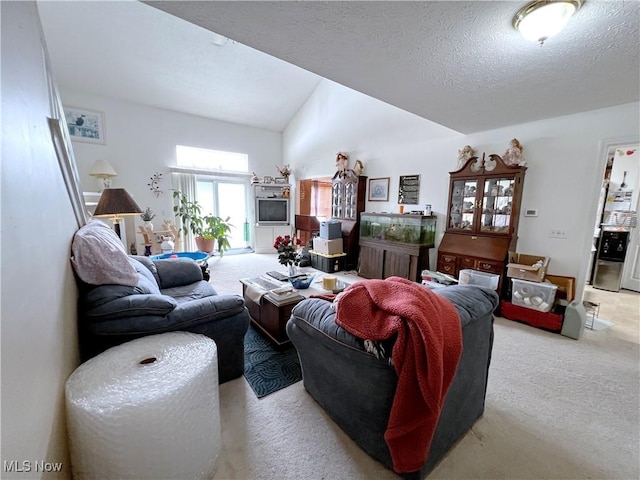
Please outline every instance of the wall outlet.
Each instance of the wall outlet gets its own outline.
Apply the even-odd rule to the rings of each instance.
[[[549,230],[549,237],[551,238],[566,239],[567,235],[566,230],[565,230],[561,228],[553,228]]]

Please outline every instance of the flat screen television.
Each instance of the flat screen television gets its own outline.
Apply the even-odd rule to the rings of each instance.
[[[289,199],[279,198],[256,198],[256,221],[259,226],[270,225],[289,225],[290,221]]]

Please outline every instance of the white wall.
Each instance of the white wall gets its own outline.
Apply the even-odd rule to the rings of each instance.
[[[1,236],[1,372],[2,462],[27,461],[64,462],[63,472],[57,478],[70,478],[64,415],[64,383],[78,363],[76,316],[77,291],[69,260],[70,244],[77,225],[53,149],[46,118],[52,115],[44,68],[39,19],[34,2],[0,2],[2,73],[2,121]],[[40,478],[44,474],[33,471],[22,473],[2,473],[2,478]]]
[[[176,145],[245,153],[249,154],[249,169],[259,175],[276,175],[276,165],[282,164],[282,133],[184,114],[61,88],[61,96],[64,104],[103,112],[105,117],[105,145],[73,141],[83,191],[96,191],[96,180],[88,174],[96,159],[107,159],[119,175],[112,180],[112,187],[125,188],[143,210],[148,206],[157,214],[153,225],[157,227],[166,219],[173,220],[170,166],[176,166]],[[163,174],[161,186],[164,193],[158,197],[149,189],[150,177],[157,172]],[[131,217],[126,221],[129,244],[134,237],[134,222]],[[141,241],[141,235],[135,234],[136,240]],[[141,225],[141,221],[136,215],[135,220]],[[138,253],[143,254],[139,247]]]
[[[356,159],[360,159],[365,165],[364,174],[369,178],[390,177],[389,202],[366,202],[366,212],[398,212],[397,194],[400,175],[421,174],[420,204],[432,204],[433,213],[438,215],[437,242],[442,237],[445,221],[448,185],[448,172],[455,168],[457,161],[457,145],[464,145],[463,135],[400,109],[325,79],[320,84],[283,133],[283,151],[284,163],[290,163],[294,172],[294,180],[321,176],[332,177],[336,170],[335,163],[337,151],[343,151],[349,153],[349,166],[353,167]],[[430,256],[430,264],[435,266],[436,250],[432,249]],[[419,206],[406,206],[406,210],[423,208]]]
[[[433,123],[339,85],[324,80],[283,133],[284,163],[291,163],[298,179],[333,174],[336,151],[343,150],[350,153],[352,162],[359,157],[365,164],[365,174],[371,177],[391,177],[390,202],[367,202],[366,211],[397,211],[397,189],[400,174],[421,174],[420,204],[430,203],[438,217],[438,244],[444,231],[449,181],[448,172],[456,169],[458,149],[469,143],[479,152],[503,154],[512,138],[517,137],[524,146],[524,156],[528,163],[522,207],[539,209],[538,217],[520,217],[518,252],[552,257],[548,273],[577,277],[577,294],[581,297],[587,271],[596,207],[606,159],[600,153],[600,141],[611,138],[638,135],[639,129],[638,103],[524,124],[465,136],[444,128],[436,129]],[[549,229],[562,227],[568,234],[564,240],[549,238]]]

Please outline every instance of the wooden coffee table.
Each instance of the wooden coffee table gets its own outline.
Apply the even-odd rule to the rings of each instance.
[[[267,291],[287,285],[287,283],[274,280],[268,280],[262,277],[248,278],[239,280],[243,286],[243,297],[251,318],[252,325],[273,343],[277,347],[282,347],[288,345],[290,341],[286,333],[286,324],[291,314],[293,307],[305,298],[314,293],[321,293],[321,291],[311,288],[299,291],[301,295],[297,297],[281,301],[277,301],[266,295]],[[306,296],[301,292],[307,292]]]
[[[239,279],[243,286],[243,297],[251,318],[252,325],[273,343],[277,347],[282,347],[288,345],[290,341],[286,333],[286,324],[291,315],[293,307],[305,299],[315,294],[327,294],[331,292],[322,288],[322,279],[327,273],[316,271],[311,271],[316,275],[314,281],[308,289],[297,290],[299,297],[278,301],[265,294],[268,291],[280,287],[289,286],[289,282],[281,282],[267,276]],[[348,285],[362,279],[357,276],[333,273],[341,283]]]

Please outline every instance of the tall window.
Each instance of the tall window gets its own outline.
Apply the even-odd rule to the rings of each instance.
[[[243,153],[229,152],[177,145],[176,150],[177,166],[186,169],[191,169],[195,178],[195,184],[191,192],[185,192],[191,200],[196,200],[201,206],[203,215],[215,215],[225,219],[229,216],[229,221],[233,226],[229,235],[230,244],[232,248],[244,247],[249,240],[248,231],[245,227],[250,215],[248,196],[249,191],[248,160],[248,155]]]
[[[332,184],[330,181],[314,179],[312,183],[311,198],[311,214],[322,219],[327,219],[331,218],[332,190]]]
[[[310,179],[304,179],[299,182],[300,215],[308,215],[315,216],[322,220],[331,218],[332,190],[332,178],[314,178]]]
[[[176,145],[177,163],[178,166],[202,169],[227,171],[232,172],[248,172],[248,155],[243,153],[230,152],[184,146]]]

